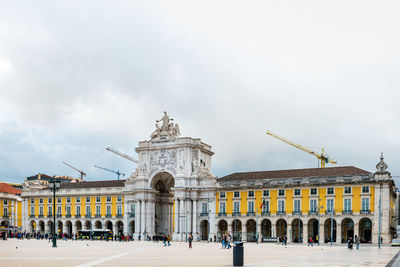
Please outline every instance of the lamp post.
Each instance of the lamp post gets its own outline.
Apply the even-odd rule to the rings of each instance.
[[[60,181],[54,177],[49,182],[53,184],[53,229],[52,246],[53,248],[57,247],[57,241],[56,224],[56,201],[55,196],[56,190],[60,188]]]

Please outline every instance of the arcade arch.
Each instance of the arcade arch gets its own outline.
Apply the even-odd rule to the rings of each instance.
[[[200,234],[201,240],[208,240],[209,227],[208,222],[207,220],[202,220],[200,223]]]
[[[330,219],[326,219],[324,223],[324,234],[325,238],[324,242],[330,242],[331,240],[331,230],[333,233],[332,238],[332,242],[336,242],[337,237],[337,226],[336,221],[337,220],[333,219],[333,225],[332,223],[332,219],[328,218]],[[333,227],[333,229],[331,229],[331,224]]]
[[[297,243],[302,243],[303,241],[303,224],[302,220],[301,220],[297,218],[293,220],[291,226],[292,224],[292,236],[291,238],[292,242]]]
[[[362,218],[359,222],[359,235],[361,242],[366,243],[371,243],[372,239],[372,221],[368,218]]]
[[[232,235],[233,241],[238,241],[242,240],[242,222],[240,220],[236,219],[232,221]]]
[[[354,241],[354,222],[353,220],[349,218],[346,218],[342,220],[341,226],[342,238],[341,242],[343,243],[347,242],[348,238],[352,237]]]
[[[263,238],[272,237],[272,225],[270,220],[268,219],[263,219],[261,223],[261,233]]]
[[[287,233],[287,223],[284,219],[280,218],[276,223],[276,229],[277,237],[280,237],[278,238],[283,239]]]

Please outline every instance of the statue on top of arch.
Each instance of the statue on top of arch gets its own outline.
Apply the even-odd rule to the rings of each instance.
[[[176,137],[180,136],[180,132],[179,127],[177,123],[169,122],[174,120],[173,119],[169,117],[166,111],[164,111],[164,115],[163,116],[160,120],[156,120],[155,127],[156,125],[156,130],[150,135],[151,139],[157,138],[164,137],[166,138],[167,136],[172,137]],[[161,126],[157,123],[162,122]]]

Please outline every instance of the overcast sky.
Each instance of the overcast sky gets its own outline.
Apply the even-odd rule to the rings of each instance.
[[[212,146],[214,152],[212,172],[220,177],[234,172],[318,167],[316,158],[264,134],[269,130],[316,151],[323,147],[342,166],[350,165],[374,172],[382,150],[392,175],[400,177],[400,68],[399,1],[134,1],[1,1],[0,16],[0,180],[22,182],[26,177],[39,173],[80,176],[61,162],[66,161],[86,171],[89,180],[117,178],[112,174],[93,167],[98,165],[130,174],[136,168],[136,164],[104,150],[107,145],[136,157],[135,148],[140,140],[148,140],[156,121],[167,110],[179,125],[183,136],[198,137]]]

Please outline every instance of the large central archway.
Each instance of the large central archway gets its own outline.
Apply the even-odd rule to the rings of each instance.
[[[160,172],[153,177],[151,184],[152,189],[156,191],[154,196],[155,200],[154,224],[155,228],[155,234],[172,234],[173,231],[172,226],[173,218],[172,209],[173,197],[174,195],[172,190],[170,189],[174,187],[174,179],[172,175],[166,172]]]

